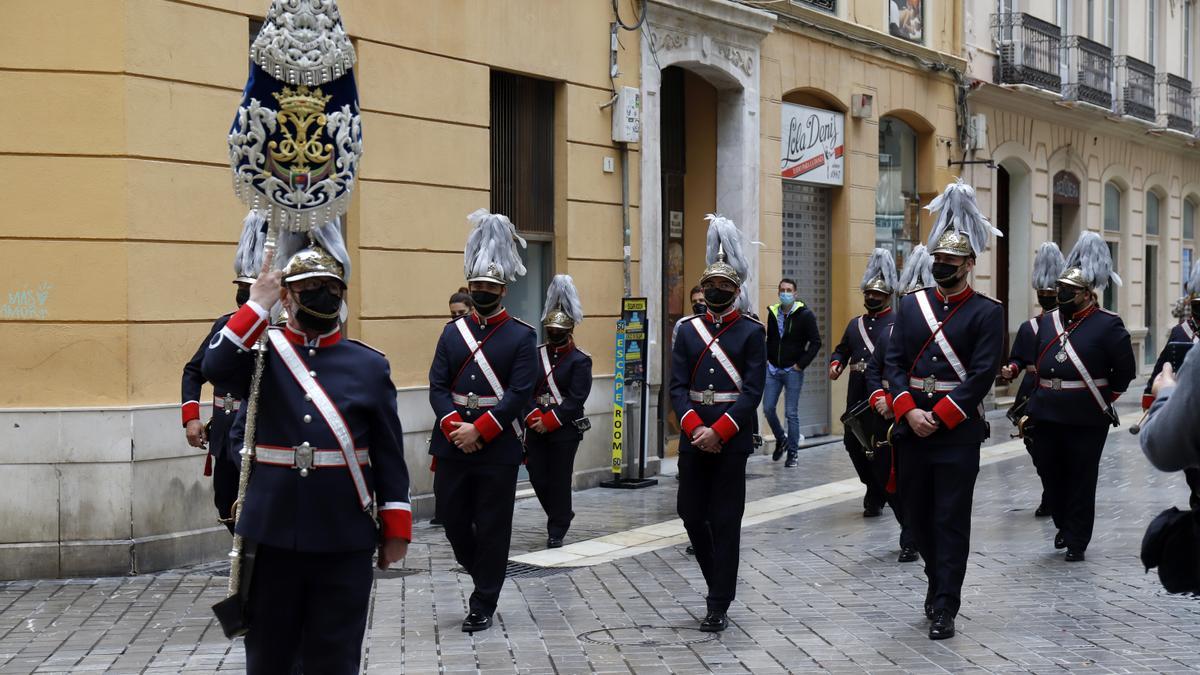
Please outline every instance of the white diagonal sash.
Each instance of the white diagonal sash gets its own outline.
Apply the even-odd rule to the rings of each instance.
[[[1189,321],[1184,321],[1181,325],[1186,336],[1194,343],[1200,342],[1200,336],[1191,326]]]
[[[357,460],[352,436],[340,412],[324,390],[309,372],[299,355],[280,330],[268,330],[268,336],[272,345],[284,364],[321,415],[337,440],[360,500],[360,504],[365,511],[371,509],[373,500],[366,484],[362,469]]]
[[[929,328],[934,335],[935,342],[953,369],[960,381],[965,382],[967,378],[967,372],[961,361],[945,335],[935,316],[926,292],[916,292],[916,299],[922,314]]]
[[[548,353],[548,349],[545,345],[539,349],[542,365],[550,392],[554,399],[555,405],[562,404],[563,398],[553,375],[553,368],[550,363]]]
[[[1029,322],[1032,331],[1035,336],[1037,336],[1039,329],[1039,322],[1037,318],[1031,318]]]
[[[480,346],[468,327],[466,318],[461,318],[454,322],[469,352],[473,354],[473,359],[479,368],[498,399],[503,399],[505,391],[498,377]],[[512,424],[515,432],[520,436],[521,430],[518,422],[514,419]]]
[[[701,317],[695,317],[690,323],[703,342],[708,345],[709,350],[733,382],[738,391],[742,392],[742,378],[736,368],[723,349],[704,325]]]
[[[869,336],[865,326],[864,316],[860,315],[857,320],[857,324],[860,334],[870,353],[873,355],[875,351],[875,345]]]
[[[1056,333],[1061,336],[1061,346],[1082,378],[1094,400],[1103,412],[1107,413],[1108,407],[1095,381],[1071,343],[1069,335],[1065,334],[1060,312],[1056,310],[1051,314]]]

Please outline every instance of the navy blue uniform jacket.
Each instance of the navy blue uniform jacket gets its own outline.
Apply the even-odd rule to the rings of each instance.
[[[592,376],[592,360],[589,354],[578,349],[572,341],[562,347],[556,348],[547,344],[540,345],[537,350],[539,369],[539,376],[530,405],[526,408],[524,418],[527,427],[540,418],[546,430],[545,434],[533,433],[549,441],[577,439],[583,436],[573,422],[584,417],[584,407],[591,390]],[[551,371],[547,375],[547,363]],[[553,378],[553,388],[549,378]]]
[[[440,336],[429,373],[431,407],[438,419],[438,429],[431,435],[430,454],[440,458],[495,464],[520,465],[524,451],[520,424],[528,407],[539,373],[536,351],[536,330],[502,310],[495,316],[483,320],[476,312],[449,322]],[[472,397],[497,397],[482,368],[460,333],[459,324],[466,326],[480,347],[480,351],[498,379],[504,393],[497,405],[481,403],[474,407],[469,406]],[[473,423],[484,441],[480,450],[468,455],[449,440],[449,434],[454,431],[453,422]]]
[[[369,463],[361,469],[378,511],[383,537],[412,539],[408,473],[404,462],[402,429],[397,413],[396,390],[390,378],[390,367],[386,356],[367,346],[344,338],[338,330],[307,345],[304,336],[288,328],[271,327],[272,331],[282,331],[343,417],[358,450],[368,450]],[[308,552],[341,552],[371,549],[379,543],[380,534],[374,516],[363,509],[347,466],[315,467],[306,478],[292,467],[258,463],[254,468],[236,530],[241,536],[273,547]],[[273,348],[268,351],[258,405],[256,446],[287,450],[306,442],[316,450],[341,450],[335,436]],[[269,324],[268,313],[251,301],[242,307],[212,340],[203,360],[203,374],[217,386],[243,399],[248,395],[255,363],[251,347]],[[233,436],[238,446],[243,434],[247,407],[242,407]]]
[[[1197,325],[1195,317],[1191,317],[1171,328],[1167,342],[1200,343],[1200,326]],[[1167,361],[1167,348],[1165,344],[1155,364],[1154,369],[1147,382],[1143,393],[1142,404],[1143,409],[1147,411],[1155,398],[1151,392],[1154,380],[1162,370],[1164,365]]]
[[[691,444],[691,438],[697,427],[706,426],[714,430],[723,441],[723,452],[750,454],[754,451],[753,437],[756,432],[758,409],[762,397],[766,374],[766,353],[765,330],[761,323],[732,309],[724,316],[716,317],[709,311],[692,319],[701,321],[725,353],[742,380],[740,395],[734,381],[689,321],[681,324],[673,346],[670,391],[672,405],[680,420],[682,434],[679,449],[681,453],[699,451]],[[736,400],[705,405],[702,401],[693,401],[688,392],[708,390],[711,385],[713,392],[730,396],[737,395]]]
[[[935,286],[916,291],[902,298],[886,353],[884,374],[890,385],[895,416],[898,422],[912,409],[932,411],[940,423],[940,428],[921,442],[933,445],[977,445],[987,437],[987,427],[981,412],[981,404],[991,389],[999,368],[1006,339],[1002,304],[969,288],[947,299]],[[965,371],[966,378],[960,379],[936,340],[918,304],[918,297],[923,296],[929,301],[936,322],[942,324],[942,332]],[[930,377],[940,383],[936,391],[928,392],[921,386],[913,386],[913,379],[922,380]],[[897,428],[897,433],[911,433],[906,424]]]
[[[1106,412],[1107,405],[1123,394],[1135,376],[1137,367],[1129,333],[1118,315],[1093,305],[1063,324],[1071,344],[1093,379],[1108,381],[1098,387],[1106,407],[1102,408],[1086,387],[1054,389],[1040,385],[1052,383],[1056,378],[1066,383],[1081,383],[1083,378],[1069,358],[1061,362],[1056,359],[1061,347],[1053,320],[1058,310],[1045,314],[1039,322],[1036,366],[1039,383],[1032,396],[1028,412],[1033,420],[1080,426],[1108,425],[1112,422]]]
[[[202,361],[210,342],[225,326],[232,315],[231,313],[220,317],[213,323],[207,336],[197,349],[193,356],[184,366],[181,387],[182,424],[186,426],[192,420],[200,419],[200,400],[203,384],[207,381],[202,371]],[[229,433],[236,417],[235,411],[218,409],[214,407],[209,430],[209,454],[214,457],[235,460],[235,456],[240,448],[232,449],[229,440]],[[214,397],[219,399],[224,398],[227,392],[214,388]]]
[[[1010,354],[1010,365],[1016,366],[1017,370],[1025,372],[1017,391],[1016,400],[1020,401],[1030,396],[1033,390],[1036,377],[1034,372],[1028,371],[1034,364],[1037,357],[1038,335],[1041,320],[1044,314],[1040,315],[1022,323],[1019,328],[1013,342]]]
[[[847,409],[866,399],[875,388],[868,386],[865,369],[886,338],[881,337],[889,332],[896,313],[889,307],[877,313],[860,315],[849,322],[840,341],[831,354],[830,365],[837,364],[844,368],[843,372],[848,376]],[[863,338],[859,322],[871,341],[870,346]]]

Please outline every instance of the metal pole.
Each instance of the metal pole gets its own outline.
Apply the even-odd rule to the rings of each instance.
[[[645,479],[646,450],[647,444],[648,423],[647,421],[648,415],[648,398],[650,391],[647,380],[641,382],[640,422],[639,445],[639,458],[638,479]]]
[[[621,172],[622,194],[623,240],[624,298],[632,297],[631,278],[631,235],[629,189],[629,155],[628,144],[621,143]]]

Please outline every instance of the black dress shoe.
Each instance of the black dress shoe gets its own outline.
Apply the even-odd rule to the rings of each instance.
[[[881,508],[877,505],[868,505],[863,512],[863,518],[875,518],[881,516]]]
[[[685,549],[685,553],[688,555],[695,555],[695,551],[693,546],[689,544]]]
[[[1060,530],[1055,536],[1054,541],[1054,545],[1055,549],[1061,549],[1066,548],[1066,544],[1064,536]]]
[[[563,546],[563,539],[559,537],[549,537],[547,540],[547,548],[559,548]]]
[[[1049,517],[1051,514],[1049,508],[1043,503],[1037,507],[1034,514],[1036,518],[1040,518]]]
[[[477,611],[471,611],[462,622],[462,632],[471,633],[486,630],[490,628],[492,623],[492,618]]]
[[[920,557],[916,549],[912,547],[904,547],[897,558],[898,563],[907,563],[916,561]]]
[[[924,605],[924,613],[927,620],[932,620],[934,616],[934,611],[931,602],[926,602]]]
[[[1085,554],[1083,550],[1072,549],[1068,549],[1065,558],[1065,562],[1077,562],[1085,560]]]
[[[930,626],[929,631],[929,638],[932,640],[938,640],[950,638],[955,635],[955,627],[953,615],[947,610],[941,609],[934,612],[933,622]]]
[[[439,527],[443,525],[442,521],[435,517],[430,519],[429,524],[432,526],[439,526]]]
[[[726,613],[722,611],[710,610],[700,624],[699,630],[703,632],[720,632],[726,629],[728,624]]]

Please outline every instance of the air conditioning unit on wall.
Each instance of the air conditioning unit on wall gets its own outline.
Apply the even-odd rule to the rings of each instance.
[[[967,139],[968,149],[973,150],[986,150],[988,146],[987,129],[987,117],[983,114],[976,114],[969,117],[967,123]]]

